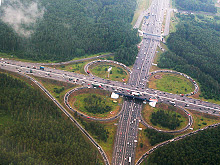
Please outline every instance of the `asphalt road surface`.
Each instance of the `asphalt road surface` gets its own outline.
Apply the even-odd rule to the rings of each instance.
[[[51,95],[49,91],[47,91],[47,89],[42,86],[38,81],[31,77],[27,75],[22,75],[26,77],[35,83],[49,98],[57,105],[70,120],[75,123],[75,124],[83,133],[95,146],[99,151],[106,165],[107,165],[111,164],[109,162],[106,154],[102,148],[92,137],[83,127],[79,124],[65,108]]]
[[[51,68],[45,68],[44,70],[40,70],[38,65],[36,69],[32,69],[33,63],[28,63],[16,61],[0,60],[0,68],[2,69],[24,74],[31,74],[35,76],[47,78],[71,83],[75,83],[83,85],[90,88],[92,84],[97,84],[101,85],[101,89],[107,90],[113,92],[126,96],[144,100],[149,100],[150,97],[155,96],[160,100],[158,101],[170,104],[171,101],[174,101],[177,106],[187,107],[187,109],[191,109],[219,116],[220,109],[220,105],[191,98],[161,91],[143,87],[137,86],[133,86],[119,82],[115,81],[108,80],[97,77],[91,77],[86,75],[78,74],[71,72],[64,71]],[[139,93],[141,96],[134,96],[131,92]],[[31,69],[33,73],[29,73]]]
[[[161,30],[161,20],[163,20],[163,10],[165,2],[169,2],[167,1],[157,0],[153,0],[153,1],[149,9],[149,13],[145,19],[149,19],[143,21],[142,31],[144,31],[143,41],[136,59],[128,84],[132,87],[145,88],[147,79],[151,65],[153,61],[156,50],[160,40]],[[112,159],[113,165],[135,164],[135,150],[137,143],[137,135],[138,131],[139,121],[141,121],[141,116],[142,102],[135,100],[125,100],[124,103],[118,126],[117,134],[114,145],[113,160]]]

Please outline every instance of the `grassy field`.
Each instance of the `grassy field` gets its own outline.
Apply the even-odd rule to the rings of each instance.
[[[179,115],[179,120],[183,122],[180,123],[180,126],[175,129],[178,130],[183,128],[188,124],[188,120],[187,116],[183,111],[178,108],[165,104],[157,104],[155,108],[152,107],[147,104],[145,105],[144,106],[144,107],[142,111],[142,115],[145,121],[156,128],[162,130],[166,130],[170,131],[170,129],[163,127],[158,124],[156,126],[152,124],[150,120],[151,118],[151,116],[153,112],[157,112],[159,110],[171,111],[173,115],[174,114]]]
[[[133,26],[134,26],[139,16],[142,11],[147,9],[147,7],[148,9],[150,5],[152,1],[153,0],[137,0],[137,7],[134,13],[133,19],[131,23],[132,25]]]
[[[117,127],[118,119],[115,120],[106,122],[98,122],[101,123],[104,127],[104,128],[108,130],[109,134],[108,135],[107,141],[105,142],[101,140],[99,140],[97,136],[91,133],[91,130],[87,130],[89,133],[98,143],[103,149],[106,153],[109,161],[111,165],[112,159],[113,150],[114,146],[114,142],[117,131]],[[88,123],[93,121],[87,119],[83,119],[83,122]],[[81,122],[78,118],[75,119],[85,128]]]
[[[142,130],[138,130],[138,143],[136,149],[135,158],[135,162],[137,162],[140,157],[147,151],[153,147],[150,144],[149,140],[145,134],[144,131],[147,128],[142,124],[140,122],[139,127],[140,128],[142,128]],[[141,142],[143,145],[143,147],[141,147]]]
[[[66,65],[62,65],[52,66],[51,67],[58,69],[67,71],[72,72],[78,73],[81,74],[86,74],[84,70],[84,66],[90,61],[86,61],[84,62],[74,63]]]
[[[149,82],[148,87],[151,88],[175,94],[186,94],[194,91],[194,85],[186,78],[180,75],[173,74],[169,73],[158,73],[158,78],[155,78],[155,75],[151,77],[150,81]]]
[[[63,105],[64,105],[64,103],[63,99],[65,94],[70,90],[74,88],[78,87],[78,85],[76,85],[69,83],[58,81],[50,79],[48,79],[40,77],[33,77],[42,84],[56,99]],[[63,88],[63,90],[59,93],[55,92],[55,89],[60,89]]]
[[[118,119],[110,122],[106,122],[104,123],[103,121],[103,123],[105,127],[108,131],[109,132],[109,136],[107,140],[107,142],[99,141],[99,143],[102,147],[103,149],[106,153],[108,157],[110,163],[110,165],[112,161],[112,157],[114,146],[114,142],[117,131],[117,124],[115,123],[118,123]]]
[[[112,80],[115,81],[123,82],[127,82],[129,77],[129,73],[123,68],[117,65],[113,65],[104,63],[101,63],[98,65],[91,66],[91,67],[90,71],[93,72],[91,73],[99,77]],[[110,72],[113,74],[109,74],[109,78],[108,75],[108,71],[106,70],[110,67],[112,67],[112,70]]]
[[[36,61],[25,59],[18,58],[14,55],[0,52],[0,57],[5,58],[9,58],[13,60],[16,60],[24,62],[39,63],[56,63],[57,61],[44,60],[42,61]],[[112,52],[108,52],[104,53],[92,54],[91,55],[85,54],[84,56],[78,57],[73,58],[72,60],[76,60],[81,59],[92,57],[103,55],[109,54]],[[112,58],[113,57],[109,58],[112,59]]]
[[[178,18],[176,16],[175,18],[175,13],[172,12],[171,15],[170,28],[170,33],[175,32],[176,32],[176,26],[179,22]]]
[[[111,99],[110,96],[110,92],[102,90],[96,89],[84,89],[75,92],[70,95],[69,100],[70,105],[75,109],[89,116],[99,118],[107,118],[115,116],[120,110],[121,108],[122,100],[123,102],[122,98],[118,98],[116,103],[113,102],[114,99]],[[84,106],[84,98],[89,97],[87,96],[92,95],[94,94],[101,97],[106,101],[108,105],[112,106],[112,111],[101,114],[95,113],[97,114],[87,112]]]
[[[163,53],[163,51],[158,47],[157,47],[155,55],[153,62],[153,63],[157,64],[159,62],[160,58],[160,57]],[[160,68],[156,66],[152,65],[150,69],[150,72],[157,71],[155,70],[160,70]],[[166,46],[163,42],[160,42],[161,47],[166,51],[168,50],[167,44]]]
[[[85,73],[84,68],[85,65],[90,62],[94,60],[89,60],[87,61],[75,63],[64,65],[57,65],[53,66],[55,65],[49,66],[49,67],[58,69],[67,71],[72,72],[78,73],[80,74],[88,74],[86,73]],[[109,56],[105,58],[98,58],[102,60],[108,59],[109,60],[113,60],[114,56]],[[75,58],[77,59],[73,59],[76,60],[81,58]]]
[[[159,47],[157,47],[156,52],[156,54],[154,58],[153,63],[156,64],[159,62],[160,57],[163,52]]]
[[[77,60],[87,58],[98,56],[102,55],[111,54],[111,52],[107,52],[105,53],[99,53],[90,55],[86,54],[86,55],[80,57],[76,57],[71,60]]]
[[[215,123],[219,123],[220,121],[220,117],[212,115],[206,114],[207,113],[202,113],[197,111],[189,110],[191,113],[193,117],[194,122],[192,128],[195,130],[203,128],[207,126]]]

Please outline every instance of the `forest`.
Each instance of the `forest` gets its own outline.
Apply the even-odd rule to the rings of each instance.
[[[167,133],[159,132],[156,130],[148,128],[147,127],[144,131],[145,134],[148,138],[150,142],[151,146],[155,146],[154,145],[159,143],[173,138],[175,136]]]
[[[164,127],[168,128],[172,130],[176,129],[176,128],[181,125],[180,124],[181,122],[176,114],[172,114],[170,111],[166,112],[164,110],[160,110],[156,112],[153,112],[150,120],[153,125],[157,125],[158,124]]]
[[[214,0],[176,0],[176,4],[181,8],[179,9],[194,11],[202,11],[206,12],[217,13],[217,8],[215,6]]]
[[[2,19],[0,21],[0,52],[4,52],[15,55],[19,58],[23,58],[40,61],[65,61],[88,54],[93,54],[103,52],[116,52],[116,60],[123,62],[124,59],[127,64],[132,64],[137,53],[136,45],[140,40],[137,34],[137,30],[133,29],[130,23],[132,20],[134,11],[136,7],[136,1],[130,0],[80,0],[82,1],[74,0],[52,0],[54,1],[46,0],[42,0],[40,1],[32,1],[38,3],[38,8],[42,8],[43,14],[42,18],[36,19],[36,22],[29,25],[24,23],[20,25],[14,26],[21,29],[22,33],[16,32],[15,29]],[[0,9],[0,15],[8,11],[3,6],[11,5],[16,1],[12,1],[4,4]],[[22,3],[29,5],[29,0],[22,0]],[[124,54],[120,57],[120,53]]]
[[[168,68],[173,69],[186,74],[197,80],[199,82],[201,91],[201,96],[207,99],[213,99],[220,100],[220,44],[220,24],[217,23],[215,19],[213,20],[204,18],[200,19],[192,15],[177,15],[180,19],[180,23],[178,24],[176,32],[170,34],[169,38],[167,40],[167,44],[170,51],[168,51],[161,55],[158,66],[162,68]]]
[[[88,142],[78,128],[74,125],[68,119],[63,117],[61,110],[57,108],[55,104],[43,95],[39,90],[28,84],[24,81],[1,73],[0,77],[0,139],[1,143],[0,148],[0,164],[100,164],[101,162],[98,158],[99,152],[93,147],[92,143]]]
[[[94,94],[90,95],[88,97],[84,98],[84,104],[85,102],[84,108],[89,112],[94,114],[99,113],[101,114],[104,113],[108,112],[112,110],[112,106],[108,105],[106,101],[102,98],[101,97]]]
[[[220,127],[209,129],[202,131],[201,130],[198,134],[190,136],[178,141],[174,142],[171,143],[156,150],[151,154],[149,155],[148,159],[148,163],[151,164],[205,164],[219,164],[220,160],[220,147],[219,149],[220,143]]]
[[[98,122],[90,121],[88,122],[84,120],[79,116],[76,113],[75,116],[85,128],[88,132],[89,132],[99,140],[101,140],[105,142],[106,142],[109,136],[109,132],[108,131],[103,124],[102,124]]]

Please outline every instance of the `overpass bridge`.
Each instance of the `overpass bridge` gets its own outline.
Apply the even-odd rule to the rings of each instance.
[[[78,84],[82,85],[86,87],[91,87],[92,84],[99,84],[102,89],[117,93],[117,94],[136,99],[149,101],[150,97],[157,97],[158,102],[162,102],[170,104],[171,100],[173,102],[178,106],[187,107],[187,109],[190,109],[219,116],[220,109],[220,105],[195,99],[185,96],[170,93],[148,88],[142,87],[142,88],[137,85],[133,86],[120,82],[103,79],[95,76],[91,77],[87,75],[78,74],[71,72],[56,69],[45,67],[44,70],[39,70],[40,66],[36,66],[37,64],[18,61],[10,60],[0,60],[0,69],[8,70],[13,72],[17,72],[25,74],[31,74],[35,76],[47,78],[71,83]],[[131,92],[139,93],[139,96],[134,96]],[[36,69],[31,68],[35,64]],[[32,73],[29,72],[32,69]]]

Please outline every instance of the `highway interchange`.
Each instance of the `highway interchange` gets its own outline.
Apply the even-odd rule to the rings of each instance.
[[[146,88],[146,84],[148,80],[149,71],[155,55],[156,49],[160,42],[158,38],[161,34],[161,23],[163,20],[164,12],[169,5],[169,0],[153,0],[153,1],[149,9],[150,16],[143,21],[142,30],[145,32],[143,41],[138,54],[128,83],[127,84],[119,82],[103,79],[95,76],[83,75],[47,67],[42,70],[39,69],[41,64],[23,62],[5,59],[1,59],[0,68],[14,72],[17,72],[22,75],[31,74],[35,76],[43,77],[71,83],[76,83],[91,88],[93,83],[101,86],[101,89],[117,93],[126,97],[126,98],[123,104],[121,112],[114,117],[115,118],[120,117],[118,126],[117,135],[115,141],[112,162],[113,165],[135,164],[135,150],[137,143],[138,126],[140,121],[146,125],[147,123],[143,121],[141,116],[142,102],[144,100],[148,100],[152,97],[157,97],[159,102],[170,104],[174,102],[174,105],[187,108],[188,109],[196,110],[204,113],[208,113],[213,115],[220,116],[220,105],[207,102],[179,95]],[[70,114],[50,95],[48,91],[39,84],[36,80],[32,80],[50,97],[67,116]],[[67,107],[71,109],[68,105],[68,97],[70,93],[65,95],[65,97]],[[92,142],[96,146],[98,145],[93,139],[91,140],[91,136],[87,135]],[[100,153],[105,155],[102,149],[98,146]],[[141,95],[137,96],[132,95],[132,91]],[[87,134],[83,128],[80,128],[84,134]],[[107,158],[104,158],[106,164],[109,164]],[[69,116],[69,118],[77,124],[73,118]],[[189,123],[193,122],[189,118]],[[114,119],[112,118],[108,120]]]

